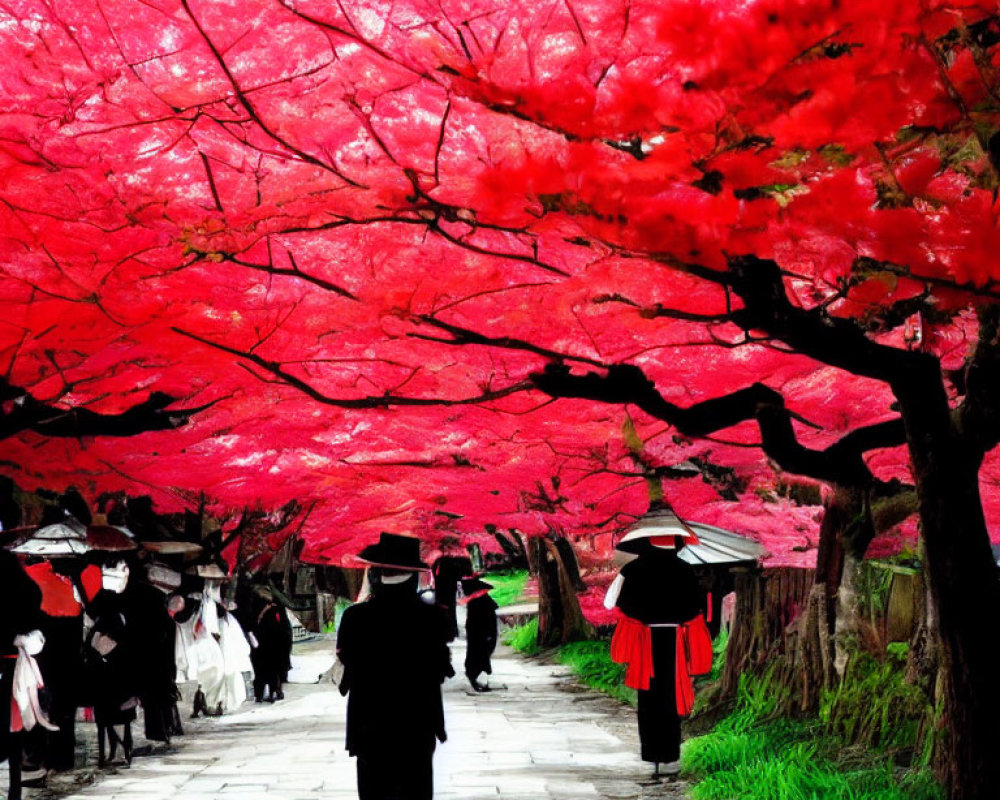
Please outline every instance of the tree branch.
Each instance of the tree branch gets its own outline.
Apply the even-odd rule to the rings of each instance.
[[[194,415],[211,407],[215,402],[189,409],[165,410],[177,400],[165,393],[154,392],[144,401],[118,414],[102,414],[83,407],[61,408],[40,402],[24,390],[9,384],[6,379],[0,378],[0,400],[4,401],[0,409],[0,441],[25,431],[31,431],[47,437],[69,437],[104,436],[127,437],[150,431],[169,430],[182,426]]]
[[[852,432],[846,439],[822,451],[806,448],[798,442],[792,423],[793,419],[801,419],[787,409],[780,393],[760,383],[727,395],[682,408],[665,400],[641,369],[632,365],[609,365],[605,376],[593,372],[573,376],[565,365],[549,364],[543,372],[531,374],[531,379],[537,388],[553,397],[586,399],[613,404],[634,404],[656,418],[671,424],[683,435],[700,437],[747,420],[755,420],[762,436],[762,449],[785,471],[845,485],[870,485],[874,477],[862,458],[861,446],[884,447],[906,443],[902,424],[885,423]]]
[[[533,386],[531,380],[524,380],[500,389],[484,391],[478,395],[463,398],[411,397],[388,393],[351,398],[338,398],[327,395],[303,379],[288,372],[282,363],[265,359],[253,353],[230,347],[176,327],[171,327],[174,332],[208,346],[249,362],[283,383],[299,391],[321,404],[343,408],[358,409],[387,408],[395,406],[425,407],[480,404],[530,390]]]

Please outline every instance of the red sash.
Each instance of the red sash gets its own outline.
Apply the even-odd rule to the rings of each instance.
[[[650,629],[637,620],[620,614],[610,645],[610,657],[615,663],[628,664],[624,679],[624,684],[634,689],[648,690],[653,671]]]
[[[712,663],[712,643],[704,618],[701,614],[677,628],[675,675],[675,690],[677,711],[680,716],[687,716],[693,707],[694,695],[692,676],[709,673]],[[610,655],[613,662],[627,664],[624,683],[638,690],[648,690],[653,672],[650,628],[634,619],[621,615],[611,641]]]

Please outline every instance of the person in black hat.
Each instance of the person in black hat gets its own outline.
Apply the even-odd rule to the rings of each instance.
[[[701,613],[700,600],[702,595],[692,567],[679,558],[677,549],[684,546],[685,539],[679,536],[648,536],[638,532],[622,540],[617,549],[638,556],[621,569],[620,579],[614,589],[618,595],[607,600],[605,604],[617,608],[621,613],[611,645],[612,660],[629,663],[625,683],[638,690],[637,716],[642,760],[654,763],[654,778],[660,776],[659,766],[664,763],[667,776],[675,775],[679,769],[682,712],[678,696],[677,651],[683,644],[681,629]]]
[[[358,800],[430,800],[433,796],[432,760],[437,741],[446,741],[441,686],[445,678],[455,675],[450,662],[447,619],[438,607],[424,603],[418,596],[418,572],[429,569],[419,557],[419,539],[383,532],[378,543],[363,549],[358,558],[369,566],[370,598],[345,610],[337,635],[337,655],[344,669],[339,685],[340,693],[348,696],[346,750],[357,758]]]
[[[248,631],[253,637],[250,641],[252,649],[250,655],[254,673],[253,686],[255,701],[259,703],[266,701],[271,702],[284,699],[282,686],[291,667],[290,660],[293,636],[291,624],[284,606],[276,601],[270,591],[259,586],[252,596],[250,604],[251,613],[247,626]]]
[[[492,675],[491,658],[497,644],[497,622],[496,611],[498,607],[488,592],[494,587],[476,576],[461,579],[463,595],[462,603],[467,607],[466,622],[466,634],[467,648],[465,662],[465,673],[474,691],[479,692],[490,691],[489,686],[478,682],[477,677],[484,672],[488,675]]]

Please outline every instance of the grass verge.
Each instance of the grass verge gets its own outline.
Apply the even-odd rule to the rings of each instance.
[[[687,740],[682,751],[682,772],[694,781],[691,800],[933,800],[944,800],[944,792],[921,761],[916,732],[907,715],[918,712],[911,688],[901,682],[901,664],[891,656],[886,662],[862,658],[853,666],[843,687],[824,696],[819,717],[792,719],[778,716],[780,689],[769,673],[757,678],[741,677],[735,708],[708,734]],[[911,757],[916,753],[917,767],[897,767],[897,760]],[[858,745],[858,733],[869,733],[863,745]]]
[[[527,570],[514,571],[498,573],[491,573],[484,576],[485,580],[494,586],[489,593],[493,600],[501,607],[512,605],[523,599],[523,593],[529,578]]]
[[[862,655],[849,666],[847,679],[839,689],[823,695],[819,716],[793,720],[779,715],[784,691],[768,673],[758,678],[742,677],[734,709],[707,734],[685,741],[682,753],[682,772],[692,781],[691,800],[944,800],[945,794],[925,766],[927,746],[919,740],[914,718],[923,712],[917,692],[901,679],[906,650],[897,647],[882,662]],[[551,652],[554,659],[570,666],[581,682],[633,706],[637,693],[622,684],[623,666],[610,661],[607,641],[573,642]],[[538,654],[536,618],[525,625],[506,631],[504,642],[525,655]],[[713,676],[717,677],[725,657],[725,638],[716,640]],[[897,767],[897,761],[917,763],[915,767]]]
[[[509,629],[503,633],[502,638],[503,643],[511,647],[517,652],[523,655],[536,655],[540,649],[537,642],[538,634],[538,617],[534,617],[525,624]]]

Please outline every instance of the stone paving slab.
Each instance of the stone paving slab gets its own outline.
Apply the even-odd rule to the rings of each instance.
[[[651,768],[639,760],[634,711],[600,695],[581,691],[566,668],[523,658],[502,649],[494,659],[493,691],[481,694],[471,692],[459,676],[445,683],[445,711],[449,738],[435,753],[436,800],[683,800],[686,796],[684,783],[644,785]],[[331,683],[286,686],[286,700],[271,705],[248,703],[234,713],[218,718],[185,720],[187,735],[176,739],[172,751],[134,759],[133,765],[80,776],[78,783],[92,783],[63,791],[27,789],[24,800],[167,800],[205,800],[231,797],[243,800],[353,800],[356,796],[354,763],[343,748],[346,703]],[[464,656],[462,641],[453,645],[453,662],[461,666]]]

